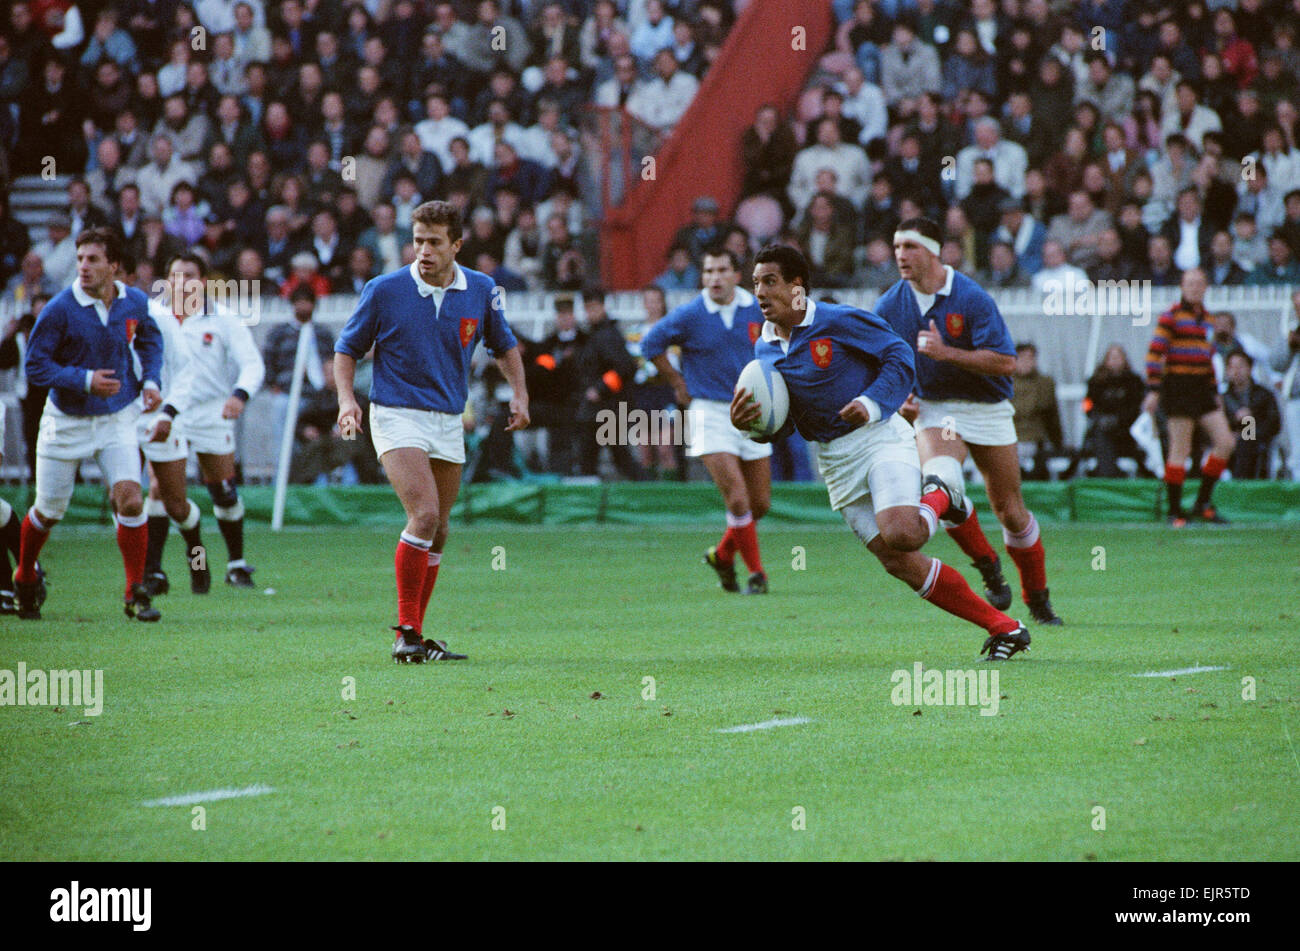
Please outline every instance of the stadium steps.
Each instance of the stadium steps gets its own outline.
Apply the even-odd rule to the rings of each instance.
[[[28,228],[31,242],[35,244],[47,238],[49,221],[54,214],[67,209],[67,187],[73,176],[63,175],[47,179],[37,175],[28,175],[15,178],[9,196],[9,200],[12,216]]]
[[[606,215],[601,234],[602,272],[607,284],[617,289],[635,289],[648,283],[664,269],[667,252],[677,229],[689,221],[693,199],[706,194],[718,200],[724,219],[732,214],[744,174],[740,144],[744,130],[752,123],[759,105],[771,101],[786,113],[792,108],[832,37],[834,27],[831,5],[823,0],[752,0],[740,15],[691,104],[656,157],[655,178],[640,181],[622,204]],[[794,49],[793,23],[806,30],[801,49]]]

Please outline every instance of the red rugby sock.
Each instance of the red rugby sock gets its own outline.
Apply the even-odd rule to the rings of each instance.
[[[47,528],[37,528],[33,523],[33,510],[29,510],[21,524],[19,564],[14,576],[16,582],[35,583],[36,579],[35,565],[40,553],[50,534]]]
[[[929,579],[921,591],[921,596],[943,610],[979,626],[991,634],[1009,633],[1020,626],[1016,621],[990,605],[974,592],[958,571],[934,558]]]
[[[441,554],[430,551],[428,557],[420,598],[420,615],[421,623],[417,626],[423,632],[424,620],[427,613],[427,609],[437,578],[440,566]]]
[[[759,551],[759,547],[755,522],[751,519],[747,524],[732,530],[737,536],[737,546],[747,568],[751,574],[763,572]]]
[[[138,516],[140,524],[134,526],[124,524],[119,516],[117,523],[117,542],[122,557],[126,579],[125,598],[131,600],[133,587],[143,581],[148,545],[148,537],[147,516]]]
[[[946,527],[947,532],[965,554],[974,561],[997,557],[981,527],[976,513],[972,504],[970,513],[960,525]]]
[[[396,548],[395,565],[399,624],[421,630],[422,595],[428,564],[428,542],[403,533]]]

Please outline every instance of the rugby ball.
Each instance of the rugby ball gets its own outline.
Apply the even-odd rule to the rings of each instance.
[[[789,398],[787,386],[780,373],[770,365],[754,359],[745,366],[738,377],[736,388],[747,390],[760,408],[762,415],[748,434],[757,437],[769,437],[779,431],[786,421],[789,410]]]

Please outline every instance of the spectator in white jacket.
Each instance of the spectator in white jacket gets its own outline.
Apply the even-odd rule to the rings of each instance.
[[[861,70],[851,65],[843,75],[843,81],[836,87],[844,96],[843,115],[858,122],[863,127],[858,142],[865,147],[873,140],[886,136],[888,125],[887,110],[883,91],[876,84],[867,82]]]
[[[655,77],[637,85],[627,102],[626,107],[630,113],[656,131],[663,133],[670,131],[686,112],[699,88],[699,81],[693,76],[678,68],[678,63],[671,49],[664,48],[654,57]]]
[[[858,211],[862,209],[869,193],[872,174],[870,165],[864,150],[856,144],[846,144],[841,141],[838,122],[831,118],[824,118],[816,124],[817,143],[803,149],[796,156],[787,193],[795,209],[805,209],[817,190],[816,180],[819,170],[830,169],[836,174],[836,192],[849,200]]]
[[[970,192],[974,182],[974,162],[980,158],[988,158],[993,164],[995,182],[1016,199],[1023,197],[1025,190],[1025,178],[1028,166],[1027,153],[1021,145],[1001,137],[1000,123],[990,115],[975,122],[975,143],[961,150],[956,157],[956,196],[958,200],[964,199]]]
[[[912,26],[904,20],[893,27],[892,42],[882,50],[880,62],[881,85],[887,104],[905,114],[910,113],[912,101],[926,92],[939,92],[942,84],[942,72],[938,54],[933,46],[919,41]]]

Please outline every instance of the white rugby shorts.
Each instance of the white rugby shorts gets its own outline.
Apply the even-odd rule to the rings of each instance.
[[[769,457],[773,453],[771,444],[760,443],[750,438],[731,423],[729,401],[692,399],[687,411],[686,430],[688,442],[687,456],[695,457],[716,453],[727,453],[739,457],[743,462]]]
[[[457,464],[465,463],[464,427],[461,415],[410,408],[382,406],[372,402],[370,409],[370,434],[379,459],[390,450],[401,448],[419,448],[431,458]]]
[[[136,437],[141,451],[149,462],[164,463],[188,459],[189,447],[181,428],[179,419],[172,420],[168,438],[159,442],[151,441],[152,431],[158,420],[165,417],[161,410],[140,414],[136,422]]]
[[[224,419],[221,414],[227,399],[224,397],[191,406],[179,418],[183,425],[183,436],[197,453],[217,455],[233,454],[235,450],[235,420]]]
[[[63,518],[72,495],[79,463],[85,459],[94,458],[102,473],[105,485],[109,487],[123,481],[140,482],[141,468],[136,423],[140,413],[138,405],[133,403],[110,415],[92,416],[76,416],[65,414],[47,397],[39,429],[36,451],[36,492],[35,507],[44,514],[54,518]]]
[[[1008,399],[993,403],[953,400],[930,400],[918,399],[920,409],[914,424],[916,431],[930,428],[949,429],[957,434],[965,443],[982,446],[1003,446],[1015,444],[1017,440],[1013,419],[1014,408]]]
[[[858,428],[832,441],[818,443],[818,465],[829,494],[831,508],[838,511],[848,504],[869,495],[873,511],[904,505],[919,505],[921,482],[920,461],[913,431],[905,421],[895,413],[887,420]]]

